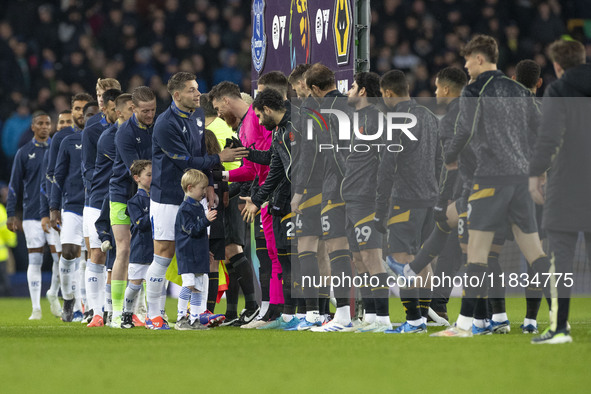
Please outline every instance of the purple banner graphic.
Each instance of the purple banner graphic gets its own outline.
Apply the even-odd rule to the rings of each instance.
[[[266,72],[279,70],[288,76],[296,65],[302,63],[321,63],[334,71],[338,89],[345,92],[350,88],[355,70],[354,29],[354,13],[352,0],[254,0],[252,6],[253,45],[252,58],[252,88],[256,91],[258,77]]]

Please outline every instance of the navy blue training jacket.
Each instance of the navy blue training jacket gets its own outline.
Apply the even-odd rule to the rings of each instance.
[[[209,273],[209,242],[207,232],[207,227],[211,224],[206,218],[204,209],[200,202],[193,199],[187,196],[180,206],[177,215],[175,225],[175,248],[178,267],[178,274],[191,273]]]
[[[86,126],[82,131],[82,165],[81,170],[84,181],[85,193],[85,206],[90,206],[89,201],[92,181],[97,153],[97,143],[101,134],[110,126],[104,114],[102,113],[98,113],[92,117],[86,122]],[[99,206],[94,208],[100,209],[100,204]]]
[[[81,171],[81,156],[82,148],[81,133],[77,132],[64,138],[60,146],[54,173],[54,183],[51,190],[49,206],[51,210],[58,210],[60,209],[82,215],[84,204],[84,186]]]
[[[109,184],[113,171],[113,166],[116,155],[115,138],[119,125],[116,123],[105,130],[98,139],[96,157],[90,190],[90,198],[88,202],[88,206],[99,209],[101,209],[102,203],[105,197],[109,192]]]
[[[47,173],[47,169],[49,158],[49,148],[45,150],[40,171],[41,173],[40,185],[39,192],[40,192],[39,199],[40,200],[39,213],[40,218],[49,217],[49,195],[48,191],[51,187],[52,182],[49,181],[45,175]]]
[[[135,113],[130,119],[122,124],[115,136],[116,152],[116,156],[113,168],[113,175],[110,180],[109,189],[110,201],[127,204],[127,201],[133,196],[133,180],[129,170],[134,161],[141,159],[152,160],[152,127],[146,127],[138,123]]]
[[[128,202],[127,209],[131,222],[131,226],[130,263],[149,264],[153,261],[153,241],[149,207],[150,207],[150,196],[144,189],[138,189],[138,191]]]
[[[48,185],[46,191],[49,197],[51,195],[54,182],[54,173],[59,151],[60,146],[62,141],[68,136],[73,134],[80,129],[75,126],[71,126],[62,129],[55,133],[51,140],[51,141],[48,153],[48,163],[46,171],[46,180],[52,184]]]
[[[214,185],[209,170],[221,162],[218,155],[207,155],[204,137],[204,125],[205,117],[202,109],[198,108],[192,113],[181,111],[173,102],[170,107],[159,116],[154,126],[153,141],[151,199],[157,203],[180,205],[184,195],[180,182],[183,174],[187,168],[193,168],[202,171],[210,177],[210,185]]]
[[[39,188],[42,178],[42,164],[44,155],[49,146],[47,142],[38,142],[34,138],[18,150],[15,156],[9,185],[9,189],[6,209],[8,218],[16,215],[16,203],[22,196],[23,212],[23,220],[41,220],[39,215],[40,209]]]

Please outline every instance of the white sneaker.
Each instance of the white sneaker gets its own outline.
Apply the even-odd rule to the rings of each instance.
[[[61,317],[62,311],[61,305],[60,303],[57,295],[51,294],[48,292],[46,296],[50,304],[50,309],[52,314],[56,317]]]
[[[354,326],[356,330],[361,327],[364,326],[364,322],[361,320],[357,318],[356,318],[352,320],[353,328]]]
[[[254,319],[254,320],[247,324],[243,325],[240,326],[241,329],[255,329],[258,327],[264,326],[265,325],[270,322],[259,319]]]
[[[334,319],[329,322],[319,327],[312,327],[309,331],[316,332],[352,332],[356,329],[351,322],[346,325],[336,322]]]
[[[371,323],[363,320],[360,320],[359,325],[358,323],[357,330],[358,330],[362,328],[364,328],[368,326],[373,323]]]
[[[31,315],[28,320],[41,320],[42,318],[42,312],[39,308],[39,310],[33,310]]]
[[[358,328],[357,331],[359,333],[365,333],[370,332],[377,333],[381,333],[392,329],[392,327],[391,323],[383,323],[376,321],[372,322],[374,323],[366,323],[366,325]]]
[[[454,325],[450,327],[445,330],[434,333],[429,336],[433,337],[473,337],[473,334],[471,329],[466,330],[462,329],[455,324]]]
[[[142,286],[139,291],[137,295],[138,299],[136,307],[135,315],[139,317],[142,316],[146,317],[147,313],[147,307],[145,301],[145,295],[144,286]],[[145,320],[145,318],[140,320]]]
[[[110,326],[112,328],[121,329],[121,323],[122,319],[121,316],[113,316],[111,321]]]

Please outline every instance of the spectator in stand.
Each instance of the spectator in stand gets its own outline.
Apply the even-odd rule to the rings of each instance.
[[[31,117],[28,102],[23,99],[11,117],[7,119],[2,130],[2,148],[5,156],[11,160],[15,155],[18,148],[18,143],[22,134],[27,130],[31,124]]]
[[[24,98],[29,101],[29,113],[41,109],[55,117],[69,102],[69,96],[93,88],[97,77],[118,79],[130,92],[133,87],[145,85],[162,94],[158,103],[160,109],[169,106],[161,83],[180,70],[196,74],[200,89],[203,93],[220,80],[230,80],[240,85],[242,91],[250,91],[251,56],[250,37],[251,2],[230,0],[162,1],[158,2],[104,1],[50,2],[46,0],[6,1],[0,22],[0,123],[5,123]],[[554,0],[508,2],[497,0],[474,2],[463,0],[430,1],[372,0],[370,42],[371,70],[382,74],[395,67],[407,69],[411,81],[418,81],[411,87],[418,96],[434,90],[433,80],[424,78],[425,69],[429,76],[448,66],[463,66],[457,55],[458,50],[475,32],[495,35],[500,44],[499,68],[507,73],[523,58],[534,59],[541,67],[545,85],[556,79],[547,56],[547,45],[566,32],[567,19],[591,17],[584,0],[561,2]],[[570,33],[585,44],[583,30]],[[9,172],[0,168],[0,179],[8,180]],[[538,94],[543,94],[544,85]]]

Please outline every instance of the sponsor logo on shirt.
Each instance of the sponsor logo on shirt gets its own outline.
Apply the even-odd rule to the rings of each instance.
[[[31,153],[33,154],[28,154],[29,159],[34,159],[36,157],[36,153]]]
[[[82,148],[82,144],[78,145],[79,144],[75,144],[75,149],[77,150],[81,150]]]

